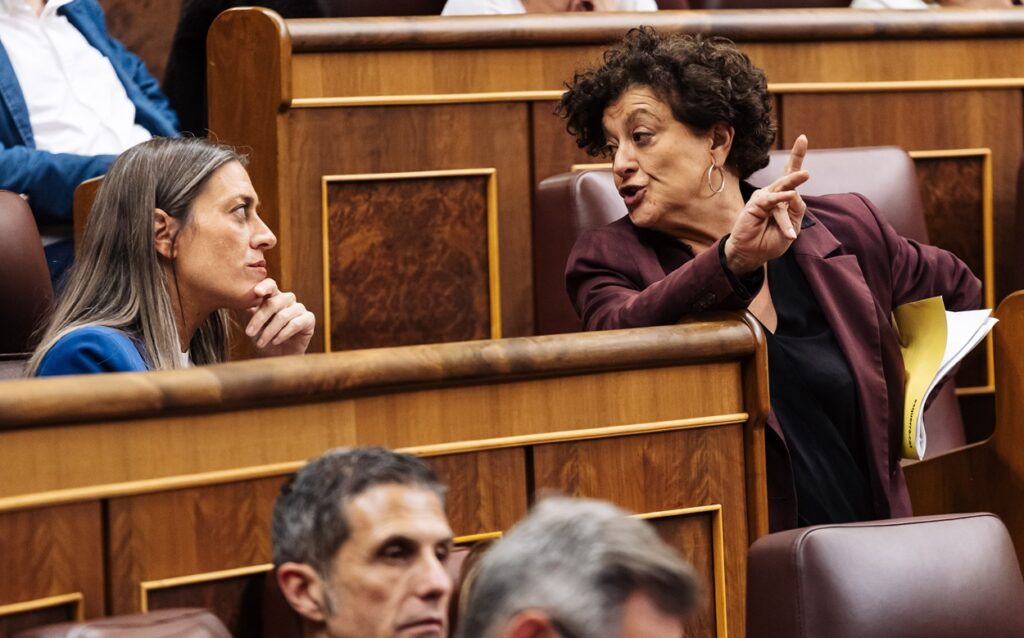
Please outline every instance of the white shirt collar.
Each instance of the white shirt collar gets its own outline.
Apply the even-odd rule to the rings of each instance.
[[[26,12],[31,13],[31,9],[25,0],[0,0],[0,9],[9,14],[15,15]],[[55,14],[58,9],[74,0],[49,0],[44,5],[42,13],[39,17],[49,17]]]

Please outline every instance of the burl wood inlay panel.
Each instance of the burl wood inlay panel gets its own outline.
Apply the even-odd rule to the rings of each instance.
[[[984,157],[980,156],[941,158],[916,158],[915,165],[921,194],[926,213],[926,221],[930,243],[954,253],[968,265],[975,275],[982,279],[984,270],[983,201]],[[957,374],[956,380],[959,387],[988,385],[987,364],[987,348],[979,347],[965,358]]]
[[[141,582],[193,575],[269,563],[271,559],[270,529],[273,505],[284,479],[280,477],[111,499],[109,503],[109,556],[112,602],[111,612],[115,614],[133,613],[140,609]]]
[[[474,175],[329,182],[326,186],[328,207],[328,270],[330,294],[330,346],[332,351],[481,339],[491,336],[488,236],[488,175]]]
[[[713,564],[714,560],[713,533],[713,524],[715,512],[704,512],[647,520],[668,544],[679,549],[693,567],[696,573],[700,591],[696,611],[690,615],[686,625],[684,635],[708,637],[717,636],[716,595]]]
[[[534,447],[533,462],[536,492],[540,494],[549,489],[572,496],[582,496],[606,499],[632,512],[645,513],[717,504],[721,504],[726,529],[724,544],[727,593],[726,605],[730,634],[745,636],[744,614],[747,529],[744,517],[745,493],[742,427],[722,426],[597,440],[542,445]],[[689,531],[679,536],[680,542],[672,544],[685,556],[707,575],[712,574],[711,563],[712,542],[710,532],[697,532]],[[694,621],[702,627],[716,627],[714,605],[706,601]],[[686,635],[715,635],[713,630]]]

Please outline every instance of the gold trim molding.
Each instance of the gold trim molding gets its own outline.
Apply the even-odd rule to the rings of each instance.
[[[591,163],[571,164],[569,172],[580,172],[586,170],[612,170],[613,165],[610,161],[606,163]]]
[[[493,531],[467,535],[458,536],[453,539],[453,544],[457,546],[467,545],[471,545],[479,542],[500,539],[503,535],[503,531]]]
[[[17,603],[0,606],[0,618],[44,609],[74,604],[74,622],[81,622],[85,620],[84,603],[84,595],[80,592],[71,593],[41,598]]]
[[[140,590],[140,610],[144,613],[149,613],[149,593],[153,591],[176,588],[191,585],[222,580],[227,580],[272,571],[273,563],[262,564],[217,571],[200,573],[184,576],[141,582],[139,586]]]
[[[471,168],[466,169],[437,170],[406,172],[326,175],[321,177],[322,200],[323,289],[324,314],[324,342],[325,352],[331,352],[330,275],[330,243],[328,229],[328,188],[331,183],[398,180],[427,179],[442,177],[487,177],[487,210],[486,214],[487,234],[490,339],[502,338],[500,277],[497,182],[497,170],[493,168]]]
[[[715,585],[716,629],[716,636],[723,638],[728,636],[726,575],[725,566],[726,554],[724,536],[723,509],[721,504],[712,504],[708,505],[638,514],[634,517],[644,520],[656,520],[704,514],[712,514],[712,537],[713,577]]]
[[[394,106],[507,102],[552,101],[560,100],[564,90],[526,90],[517,91],[392,95],[342,96],[297,98],[292,99],[289,105],[290,109],[343,108],[374,106]],[[953,79],[886,81],[814,82],[768,83],[768,93],[775,95],[842,93],[864,93],[1017,89],[1024,88],[1024,78],[975,78],[971,79]]]
[[[499,102],[544,101],[559,100],[564,91],[560,90],[539,90],[535,91],[480,92],[464,93],[356,96],[340,97],[293,98],[289,107],[293,109],[356,107],[365,106],[395,106],[437,104],[486,103]]]

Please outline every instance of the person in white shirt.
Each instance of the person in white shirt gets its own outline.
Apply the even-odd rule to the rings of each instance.
[[[504,14],[539,13],[593,11],[657,11],[658,7],[655,0],[448,0],[442,11],[442,15],[471,15]]]
[[[52,276],[56,281],[71,259],[70,227],[74,189],[81,181],[104,174],[116,155],[153,136],[177,136],[177,118],[142,61],[107,33],[103,11],[96,0],[0,0],[0,187],[26,195],[38,223],[56,237],[46,247]]]

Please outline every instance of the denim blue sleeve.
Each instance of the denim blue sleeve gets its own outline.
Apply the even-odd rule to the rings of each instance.
[[[71,220],[74,190],[81,182],[105,173],[114,159],[113,155],[88,156],[60,153],[52,153],[23,146],[0,147],[0,188],[28,195],[31,208],[39,223],[67,223]]]
[[[61,338],[44,356],[36,373],[37,376],[49,376],[117,372],[147,371],[148,367],[134,342],[121,331],[105,327],[86,327],[75,330]]]

